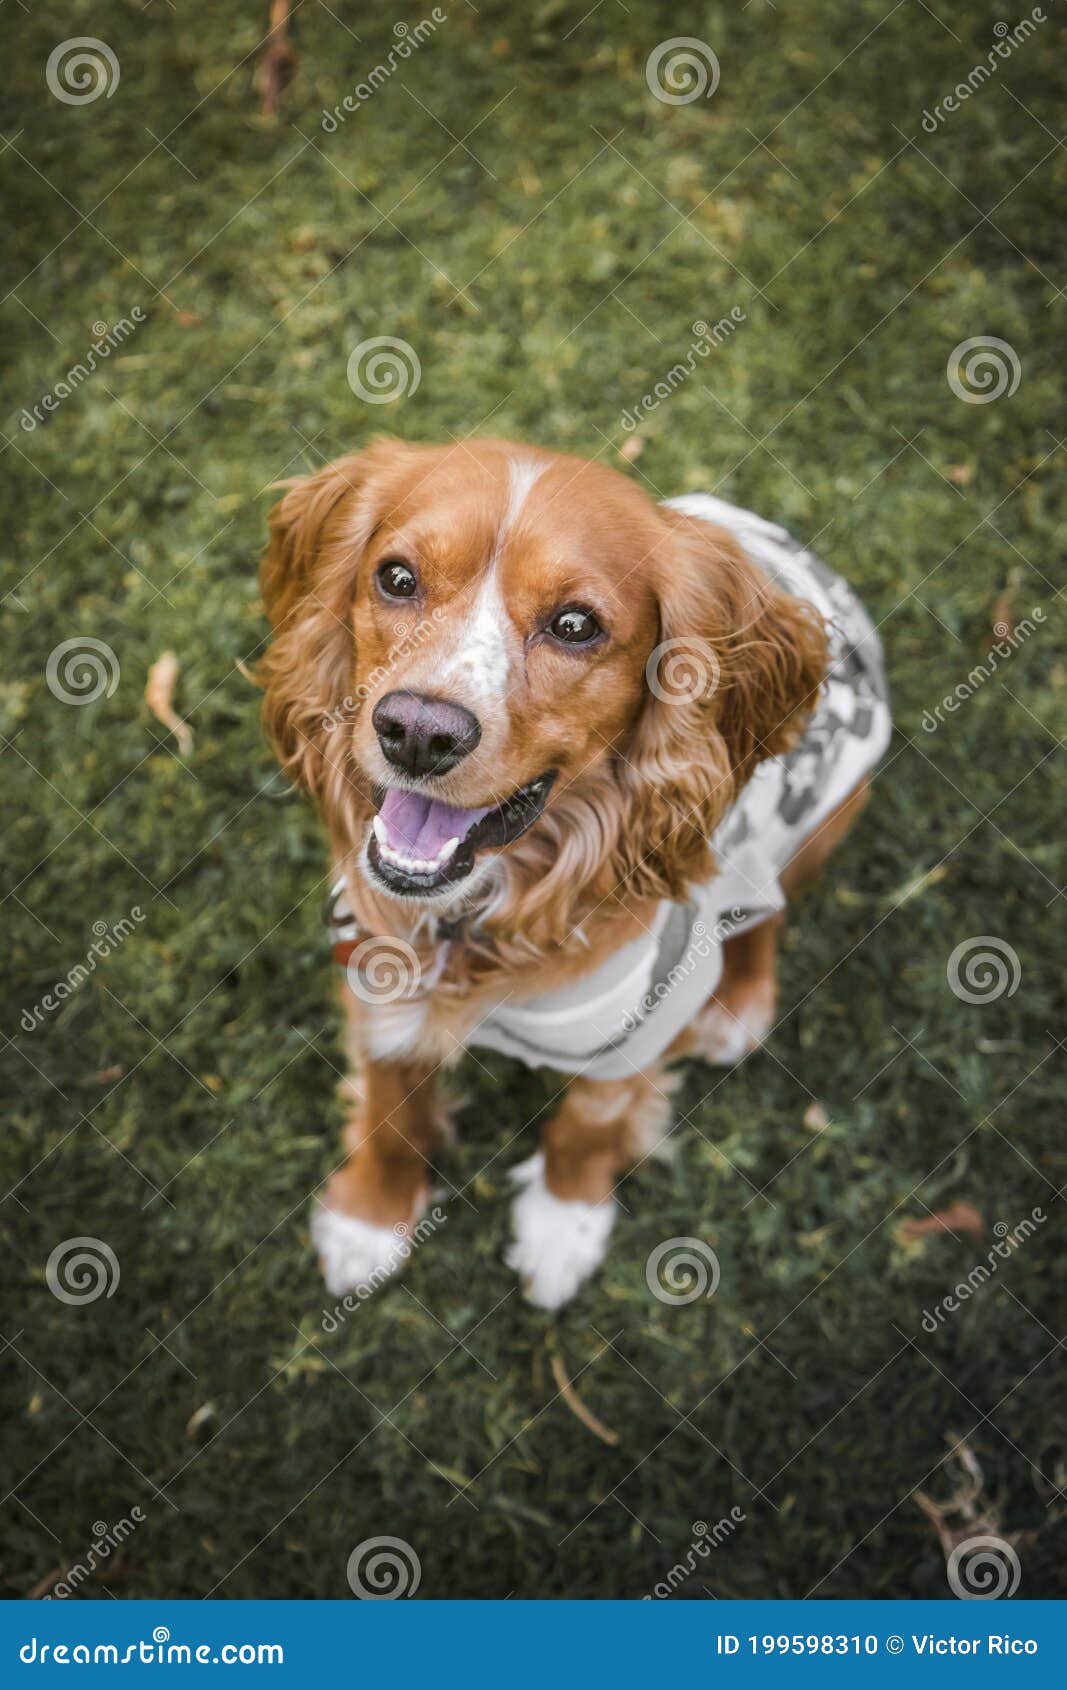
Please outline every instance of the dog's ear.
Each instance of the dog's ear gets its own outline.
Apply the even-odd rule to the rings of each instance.
[[[813,605],[778,590],[750,563],[733,537],[706,521],[661,508],[669,542],[656,560],[661,630],[644,672],[648,694],[631,743],[617,767],[627,792],[628,819],[622,845],[622,864],[628,884],[641,895],[680,897],[691,883],[710,877],[714,867],[709,843],[715,828],[760,761],[784,752],[797,740],[815,703],[827,666],[826,629]]]
[[[261,565],[261,593],[276,634],[259,666],[258,677],[264,687],[264,723],[283,768],[333,815],[349,808],[359,796],[350,762],[349,735],[337,731],[338,716],[353,685],[355,646],[351,612],[361,555],[376,525],[391,481],[405,464],[409,449],[396,442],[380,441],[361,452],[342,457],[315,474],[295,482],[269,514],[269,544]]]
[[[268,515],[269,541],[260,569],[260,586],[265,607],[275,629],[279,631],[307,591],[316,568],[316,559],[325,524],[342,500],[361,489],[365,473],[363,452],[340,458],[315,474],[296,479]]]

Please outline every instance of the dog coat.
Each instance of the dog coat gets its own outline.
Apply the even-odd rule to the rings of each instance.
[[[828,673],[805,734],[789,753],[761,763],[716,830],[712,842],[720,873],[692,890],[686,903],[662,901],[646,934],[624,945],[601,965],[563,989],[525,999],[509,999],[489,1012],[468,1037],[469,1044],[596,1081],[623,1079],[653,1063],[696,1015],[719,983],[724,941],[767,918],[785,904],[779,876],[802,844],[875,766],[889,742],[891,722],[881,646],[873,623],[845,581],[780,527],[709,495],[695,494],[668,501],[668,506],[726,529],[777,587],[813,603],[827,624],[830,658]]]

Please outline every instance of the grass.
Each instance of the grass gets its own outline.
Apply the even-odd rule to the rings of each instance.
[[[6,993],[4,1071],[4,1590],[18,1597],[86,1556],[96,1524],[146,1517],[84,1594],[348,1597],[348,1553],[365,1537],[402,1537],[422,1560],[421,1596],[640,1597],[686,1556],[695,1521],[745,1515],[677,1596],[949,1597],[941,1548],[913,1492],[946,1502],[960,1479],[951,1443],[966,1436],[1000,1531],[1018,1544],[1024,1597],[1064,1594],[1063,1181],[1061,846],[1063,447],[1054,431],[1062,375],[1064,150],[1054,142],[1067,79],[1057,13],[932,135],[921,116],[987,55],[1002,8],[869,0],[676,7],[446,5],[447,20],[332,134],[319,121],[395,44],[393,11],[305,0],[295,15],[299,68],[279,122],[260,117],[251,74],[266,8],[48,2],[13,20],[21,38],[1,87],[7,187],[3,730]],[[276,778],[244,673],[265,639],[254,574],[271,484],[386,429],[417,440],[491,430],[618,462],[622,416],[688,351],[696,319],[713,323],[738,306],[745,320],[644,423],[633,473],[658,495],[708,487],[786,523],[857,584],[885,635],[898,727],[874,801],[828,877],[792,921],[784,947],[782,1019],[767,1048],[736,1073],[688,1071],[676,1165],[640,1168],[603,1275],[555,1321],[525,1307],[504,1264],[508,1166],[531,1149],[552,1081],[502,1061],[468,1062],[448,1221],[395,1284],[329,1334],[307,1237],[308,1198],[336,1154],[338,1038],[319,920],[325,854],[313,815]],[[722,76],[715,98],[672,107],[650,96],[644,62],[655,44],[683,29],[714,46]],[[656,1243],[679,1234],[708,1240],[722,1263],[717,1295],[676,1309],[649,1296],[643,1266]],[[361,405],[345,380],[351,348],[376,334],[405,338],[422,365],[419,388],[392,405]],[[70,106],[47,93],[47,55],[72,32],[104,38],[122,66],[112,97]],[[56,1299],[44,1278],[50,1251],[73,1235],[105,1240],[122,1269],[115,1295],[78,1306]],[[953,347],[979,334],[1007,340],[1022,367],[1017,390],[986,405],[961,402],[945,379]],[[949,991],[945,966],[958,943],[986,933],[1013,947],[1021,972],[1015,993],[972,1005]],[[91,637],[113,650],[116,688],[81,709],[54,697],[45,668],[60,641]],[[936,732],[921,721],[984,655],[994,620],[1046,619]],[[980,1291],[930,1334],[923,1317],[1036,1205],[1048,1219]],[[38,428],[18,419],[134,305],[145,323]],[[188,760],[141,702],[148,667],[167,648],[181,659],[178,706],[196,735]],[[61,1008],[27,1030],[24,1015],[123,917],[136,927]],[[987,1233],[907,1237],[901,1223],[966,1201]],[[558,1397],[553,1357],[619,1443],[599,1441]]]

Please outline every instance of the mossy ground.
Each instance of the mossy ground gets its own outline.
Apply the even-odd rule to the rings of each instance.
[[[399,1536],[421,1557],[423,1596],[641,1596],[686,1554],[696,1521],[746,1514],[678,1596],[947,1596],[943,1554],[912,1492],[947,1499],[960,1475],[949,1444],[966,1435],[1004,1534],[1021,1534],[1022,1596],[1064,1594],[1063,1158],[1062,811],[1062,374],[1064,24],[1056,13],[933,135],[921,119],[990,50],[1002,8],[881,0],[794,0],[779,6],[462,5],[332,134],[320,122],[425,12],[306,0],[296,10],[297,73],[278,122],[260,117],[252,74],[267,6],[50,1],[2,20],[17,36],[3,79],[8,362],[4,468],[5,1134],[4,1583],[17,1596],[85,1555],[96,1523],[147,1516],[100,1577],[115,1596],[345,1596],[348,1552],[365,1537]],[[767,1049],[735,1073],[689,1072],[674,1168],[646,1164],[627,1184],[613,1255],[595,1284],[555,1321],[525,1307],[501,1258],[507,1231],[506,1167],[531,1149],[553,1085],[505,1062],[468,1063],[448,1220],[405,1276],[329,1335],[307,1233],[308,1196],[335,1156],[339,1043],[319,920],[325,856],[314,818],[276,777],[246,677],[266,635],[254,578],[271,484],[386,429],[419,440],[491,430],[618,462],[622,417],[733,306],[745,320],[644,423],[633,473],[658,495],[709,488],[789,525],[859,586],[886,639],[898,729],[872,804],[826,879],[790,924],[782,958],[782,1020]],[[712,1243],[723,1270],[715,1298],[674,1309],[648,1295],[647,1253],[677,1234]],[[49,95],[44,66],[56,43],[82,32],[109,42],[122,70],[112,97],[70,106]],[[711,43],[722,67],[715,98],[671,107],[648,92],[646,56],[676,33]],[[393,405],[361,405],[345,379],[350,350],[374,335],[401,336],[418,352],[421,385]],[[44,1278],[50,1251],[79,1234],[106,1240],[122,1268],[115,1295],[79,1307],[56,1300]],[[970,1005],[948,989],[945,965],[958,943],[986,933],[1013,947],[1022,973],[1014,995]],[[980,334],[1008,341],[1022,366],[1017,390],[985,405],[961,402],[945,379],[952,348]],[[83,709],[60,702],[45,683],[50,652],[75,636],[106,642],[121,670],[115,691]],[[922,1317],[1035,1205],[1049,1218],[977,1295],[930,1334]],[[993,622],[1047,619],[936,733],[922,719],[984,656]],[[31,432],[18,419],[134,305],[147,318],[119,351]],[[145,918],[59,1012],[28,1032],[22,1017],[135,905]],[[177,703],[196,735],[188,760],[141,702],[147,668],[168,647],[183,665]],[[903,1237],[902,1220],[969,1202],[987,1235]],[[595,1438],[556,1394],[554,1355],[618,1445]],[[804,1125],[814,1099],[830,1125]]]

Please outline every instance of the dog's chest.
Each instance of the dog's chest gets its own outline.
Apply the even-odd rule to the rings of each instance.
[[[395,999],[388,1003],[368,1004],[365,1009],[364,1026],[367,1051],[372,1060],[381,1061],[409,1054],[419,1045],[425,1032],[430,1003],[428,996]]]

